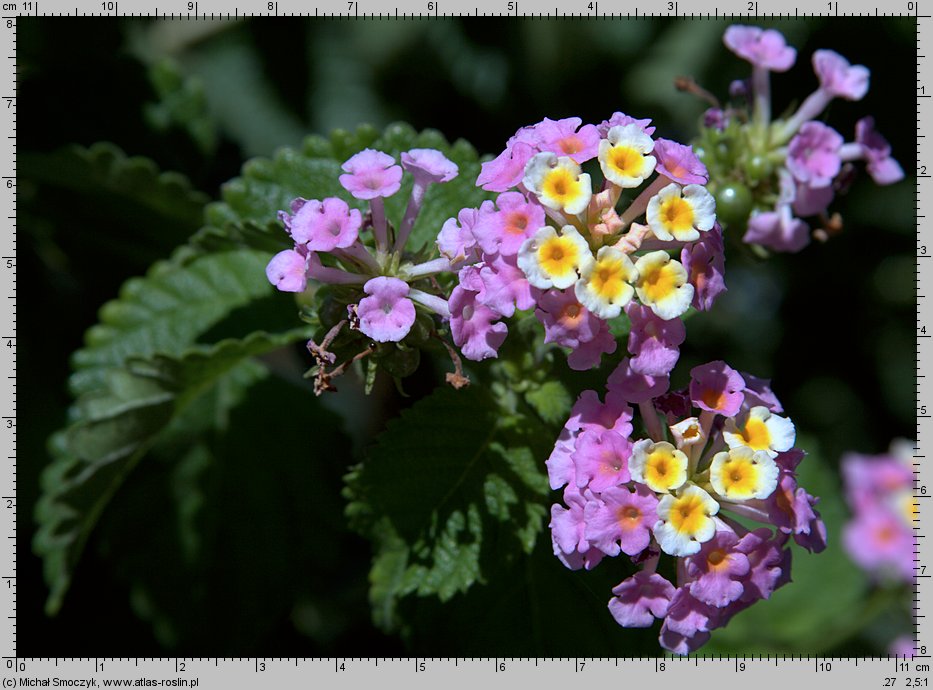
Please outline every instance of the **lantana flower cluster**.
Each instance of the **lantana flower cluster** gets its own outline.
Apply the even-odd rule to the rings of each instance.
[[[914,443],[899,440],[893,444],[889,453],[873,456],[849,454],[842,459],[842,467],[846,498],[854,517],[844,528],[843,543],[849,555],[856,564],[878,579],[911,583],[915,578],[914,561],[915,542],[914,529],[918,506],[914,493],[914,476],[912,468]]]
[[[708,641],[711,631],[726,624],[731,617],[790,581],[790,550],[785,548],[790,538],[813,552],[825,549],[826,529],[815,507],[818,500],[797,484],[796,470],[805,453],[795,448],[796,430],[766,380],[738,372],[719,360],[693,368],[688,389],[669,393],[668,379],[637,375],[626,358],[609,377],[604,398],[591,389],[580,395],[547,463],[551,489],[563,489],[563,503],[552,506],[550,525],[555,555],[570,569],[593,568],[607,557],[625,556],[640,569],[613,589],[608,609],[622,627],[646,628],[661,619],[660,644],[676,654],[687,654]],[[639,408],[644,434],[635,432],[633,404]],[[762,526],[749,530],[737,518],[759,522]]]
[[[347,318],[319,344],[312,341],[307,344],[322,370],[335,363],[334,355],[326,350],[342,326],[357,330],[376,343],[396,343],[406,338],[414,325],[418,310],[447,319],[450,315],[446,299],[439,294],[432,277],[450,270],[450,263],[445,257],[413,264],[404,250],[430,185],[447,182],[458,176],[458,166],[435,149],[413,149],[401,154],[401,166],[391,155],[367,148],[343,162],[340,183],[356,200],[368,203],[368,210],[361,211],[337,196],[320,200],[294,199],[288,212],[280,211],[279,218],[294,244],[294,248],[277,253],[266,267],[267,277],[280,291],[299,293],[305,291],[310,281],[347,288]],[[404,215],[397,229],[386,218],[384,200],[400,192],[404,171],[413,177],[411,195]],[[327,377],[318,376],[319,388],[327,388]],[[370,232],[372,237],[371,245],[363,241]]]
[[[696,145],[699,157],[711,169],[711,189],[716,196],[724,221],[739,228],[747,227],[743,241],[779,252],[798,252],[811,241],[811,224],[817,228],[812,235],[822,240],[842,229],[841,216],[827,212],[836,194],[846,190],[854,177],[854,162],[862,162],[877,185],[890,185],[905,177],[902,168],[892,156],[890,145],[875,127],[873,117],[860,118],[850,140],[819,119],[833,99],[860,101],[868,91],[870,72],[864,65],[853,65],[833,50],[816,50],[811,57],[813,67],[819,86],[787,118],[773,118],[770,88],[771,72],[785,72],[793,66],[798,55],[777,30],[735,25],[726,29],[723,39],[727,48],[753,66],[750,80],[732,82],[729,104],[725,105],[687,79],[681,85],[698,93],[715,105],[705,113],[704,127]]]
[[[459,282],[449,298],[452,337],[467,358],[477,360],[495,357],[509,330],[502,319],[531,308],[545,330],[545,342],[570,348],[569,365],[578,371],[597,366],[603,353],[613,353],[617,346],[608,323],[625,311],[637,326],[632,333],[641,355],[632,364],[641,373],[661,375],[670,370],[685,336],[680,318],[690,307],[706,310],[724,288],[722,235],[716,219],[714,198],[706,188],[707,170],[688,146],[653,136],[650,120],[639,120],[618,112],[599,125],[583,124],[580,118],[551,119],[520,129],[497,158],[484,164],[476,184],[500,195],[477,208],[465,209],[445,224],[436,241],[441,254],[459,268]],[[648,353],[663,350],[662,362]]]

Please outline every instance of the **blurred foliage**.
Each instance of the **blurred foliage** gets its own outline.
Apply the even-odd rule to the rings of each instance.
[[[439,207],[475,206],[482,194],[470,186],[481,154],[497,154],[518,127],[549,117],[577,116],[597,124],[616,110],[653,118],[661,136],[688,140],[705,105],[673,89],[672,78],[684,72],[718,94],[749,69],[720,45],[724,21],[601,20],[209,21],[100,20],[89,34],[52,20],[22,17],[18,26],[18,275],[29,288],[30,309],[19,312],[18,367],[23,378],[18,437],[18,524],[30,523],[48,456],[44,439],[60,426],[45,482],[57,483],[37,546],[52,557],[56,598],[70,582],[71,590],[55,619],[40,614],[48,593],[26,529],[20,530],[18,603],[21,653],[29,655],[531,655],[627,656],[657,652],[652,633],[619,629],[605,610],[611,589],[630,567],[610,561],[589,573],[569,573],[552,555],[541,513],[511,521],[517,495],[544,509],[550,501],[539,486],[542,463],[571,397],[583,387],[599,387],[607,371],[578,375],[536,353],[494,393],[536,438],[486,443],[466,476],[472,489],[465,505],[412,514],[403,501],[409,477],[396,469],[413,434],[404,417],[375,438],[402,409],[422,427],[433,405],[463,405],[464,424],[449,441],[482,424],[490,408],[478,389],[458,399],[434,390],[446,364],[427,356],[406,384],[407,399],[378,381],[372,399],[349,377],[338,395],[316,402],[297,374],[308,363],[297,347],[251,356],[282,339],[250,332],[288,333],[296,324],[294,303],[257,283],[262,272],[221,270],[223,262],[268,254],[280,245],[273,214],[293,196],[341,192],[333,175],[354,147],[376,142],[393,152],[450,139],[462,176],[453,187],[431,189]],[[849,565],[836,539],[845,516],[838,494],[837,459],[845,451],[881,452],[892,438],[914,433],[914,187],[911,180],[881,190],[863,178],[832,207],[843,214],[845,231],[825,244],[763,262],[736,241],[728,247],[727,292],[712,311],[692,316],[675,387],[692,365],[715,358],[769,377],[808,444],[804,484],[820,496],[834,546],[818,557],[795,551],[794,582],[714,635],[709,652],[877,653],[910,620],[896,593],[868,582]],[[808,55],[825,46],[871,68],[874,87],[861,103],[834,103],[831,121],[847,136],[863,114],[873,114],[904,165],[914,160],[914,21],[811,19],[773,22],[800,51],[797,66],[772,80],[777,110],[801,100],[815,84]],[[455,513],[470,516],[508,528],[471,551],[468,537],[454,546],[476,584],[463,594],[463,581],[434,580]],[[381,546],[372,564],[369,543],[348,531],[341,479],[355,465],[353,489],[380,501],[391,517],[379,525],[353,520]],[[464,460],[440,446],[433,458],[423,457],[416,491],[444,491],[443,465]],[[127,279],[170,257],[103,309],[85,344],[80,337]],[[69,413],[68,354],[80,349],[73,389],[86,395]],[[383,604],[376,621],[403,633],[386,635],[372,625],[366,590]],[[444,214],[419,221],[418,238],[427,243]],[[106,504],[90,488],[126,479]],[[136,336],[161,329],[165,337],[148,350]],[[488,421],[489,430],[509,436],[507,416]],[[414,126],[380,132],[399,119]],[[70,570],[86,537],[81,567]],[[304,137],[344,129],[328,139]]]

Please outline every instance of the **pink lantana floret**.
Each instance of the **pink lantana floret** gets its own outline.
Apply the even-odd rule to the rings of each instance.
[[[796,50],[787,44],[782,34],[774,29],[763,30],[757,27],[735,25],[728,28],[725,33],[723,39],[726,46],[734,53],[756,67],[776,72],[783,72],[789,70],[796,60]]]
[[[654,493],[641,484],[636,484],[634,490],[624,486],[611,487],[599,492],[600,501],[587,504],[585,512],[586,527],[585,534],[589,543],[610,556],[617,556],[620,552],[630,556],[641,554],[650,544],[652,527],[657,521],[657,510],[658,500]]]
[[[870,71],[862,65],[852,65],[842,56],[831,50],[818,50],[813,53],[812,61],[814,69],[819,79],[821,89],[832,96],[854,101],[863,98],[869,87]]]
[[[891,155],[891,148],[889,143],[875,128],[873,118],[867,117],[859,120],[856,124],[856,142],[860,145],[867,164],[867,170],[877,184],[884,185],[892,184],[904,178],[904,172],[901,166]]]
[[[410,289],[407,283],[396,278],[382,276],[369,280],[362,288],[368,296],[360,301],[357,308],[361,332],[378,342],[397,342],[403,339],[409,332],[416,316],[414,303],[408,297]]]
[[[738,413],[744,400],[745,381],[739,373],[722,361],[714,361],[691,369],[690,396],[695,406],[701,409],[728,417],[733,417]]]
[[[286,226],[296,243],[305,245],[312,251],[329,252],[336,248],[347,248],[358,239],[362,218],[359,210],[350,208],[346,202],[336,197],[329,197],[322,201],[311,200],[301,204],[290,218]]]
[[[559,156],[566,156],[580,164],[597,157],[600,138],[599,132],[595,126],[588,124],[581,127],[582,121],[578,116],[554,121],[546,118],[535,127],[539,151],[549,151],[555,153]]]
[[[839,152],[844,142],[843,137],[833,129],[818,121],[811,121],[803,124],[799,132],[789,143],[786,166],[796,180],[811,187],[818,188],[829,186],[841,169],[841,161]]]
[[[431,183],[445,183],[457,177],[459,170],[458,166],[437,149],[415,148],[401,154],[401,164],[404,169],[412,174],[416,183],[426,184]]]
[[[395,164],[395,159],[385,153],[371,149],[366,149],[351,157],[342,165],[342,169],[347,173],[339,177],[340,184],[357,199],[366,200],[391,196],[399,190],[403,173],[402,168]]]
[[[524,241],[535,234],[545,223],[545,215],[543,207],[538,203],[526,199],[524,195],[517,192],[507,192],[499,195],[496,201],[497,211],[483,215],[473,230],[473,234],[483,251],[489,254],[498,253],[507,256],[517,255]]]
[[[657,159],[656,170],[662,175],[682,185],[693,184],[705,185],[709,180],[707,168],[699,159],[693,151],[691,146],[681,144],[667,139],[659,138],[655,143],[652,153]]]
[[[507,326],[499,320],[502,315],[476,301],[478,293],[457,285],[449,298],[451,334],[455,343],[467,358],[476,361],[497,357],[497,352],[507,336]]]
[[[587,487],[596,492],[601,492],[630,480],[628,461],[631,455],[632,445],[628,439],[613,431],[607,430],[597,431],[584,431],[578,438],[571,458],[576,468],[575,477],[579,488]]]
[[[609,603],[610,612],[619,624],[628,628],[641,628],[650,627],[656,618],[663,618],[667,613],[671,601],[676,591],[673,585],[659,574],[641,571],[623,581],[612,590],[614,597]]]
[[[303,292],[307,286],[307,256],[293,250],[285,250],[275,255],[270,261],[266,268],[266,274],[269,281],[279,290],[285,292]]]
[[[627,305],[626,312],[631,322],[631,328],[628,340],[628,349],[632,356],[631,363],[632,370],[639,374],[654,376],[662,376],[670,373],[678,361],[680,353],[679,348],[686,338],[686,330],[682,319],[663,320],[657,317],[651,309],[633,301]]]

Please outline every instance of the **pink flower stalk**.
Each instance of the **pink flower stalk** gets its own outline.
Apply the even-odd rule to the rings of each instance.
[[[564,505],[553,505],[551,527],[556,556],[569,568],[594,567],[605,557],[627,556],[640,570],[614,588],[609,610],[620,626],[648,627],[661,618],[660,646],[677,654],[687,654],[705,644],[714,629],[726,625],[733,616],[790,581],[790,552],[786,547],[790,537],[817,552],[825,545],[825,529],[814,507],[816,500],[796,485],[796,470],[804,454],[794,448],[794,425],[758,401],[780,409],[767,381],[749,375],[748,380],[721,361],[693,368],[691,390],[667,393],[667,376],[658,383],[636,376],[625,359],[608,381],[605,403],[594,390],[581,394],[547,461],[551,488],[564,488]],[[676,582],[670,582],[656,573],[661,558],[675,557]],[[631,410],[624,401],[638,401],[643,423],[633,425]],[[735,520],[739,517],[765,525],[750,530]],[[667,435],[659,425],[658,412],[662,412],[673,433]]]
[[[414,179],[411,196],[395,242],[395,250],[399,251],[404,247],[416,221],[428,187],[435,183],[445,183],[455,178],[458,174],[459,170],[457,165],[448,159],[439,151],[432,149],[413,149],[401,155],[402,168],[412,174]]]

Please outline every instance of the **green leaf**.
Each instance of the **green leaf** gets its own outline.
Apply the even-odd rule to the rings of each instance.
[[[137,238],[140,230],[159,229],[164,231],[164,223],[171,222],[194,228],[200,223],[203,208],[208,200],[207,196],[192,188],[186,177],[175,172],[161,172],[152,160],[137,156],[129,157],[118,147],[109,143],[97,143],[88,148],[74,145],[49,153],[28,152],[20,155],[19,174],[33,182],[84,195],[84,204],[111,202],[115,214],[136,211],[143,228],[134,226],[132,237]]]
[[[527,417],[501,410],[485,389],[471,388],[459,392],[441,388],[402,414],[371,448],[364,463],[348,477],[348,494],[352,499],[347,511],[353,525],[375,541],[377,550],[370,578],[372,586],[370,596],[377,624],[388,629],[396,624],[394,613],[398,598],[414,593],[420,596],[437,596],[442,602],[486,579],[487,572],[523,552],[530,553],[543,526],[548,493],[541,444],[549,436]]]
[[[47,608],[54,613],[60,606],[87,538],[105,507],[128,474],[156,441],[163,437],[168,429],[184,430],[192,424],[184,419],[186,408],[229,376],[246,386],[262,374],[262,367],[247,359],[273,349],[304,335],[301,330],[279,335],[256,333],[241,341],[224,341],[211,348],[202,347],[177,358],[161,355],[146,359],[130,359],[123,366],[101,371],[102,387],[82,396],[75,405],[72,425],[52,437],[50,444],[54,459],[42,475],[42,493],[36,512],[39,527],[34,544],[36,552],[43,558],[46,578],[51,590]]]
[[[449,183],[431,185],[409,242],[409,248],[416,251],[433,242],[445,221],[466,207],[477,206],[490,195],[474,185],[481,166],[476,151],[462,139],[450,145],[438,131],[428,130],[419,133],[406,124],[392,124],[381,134],[371,127],[361,127],[353,133],[337,130],[328,138],[308,137],[300,149],[281,148],[272,159],[256,158],[244,164],[242,176],[223,186],[223,202],[209,205],[206,216],[210,229],[199,234],[196,243],[219,242],[224,236],[234,243],[247,239],[256,244],[264,233],[283,248],[288,238],[276,220],[277,211],[288,209],[291,201],[297,197],[321,199],[328,196],[338,196],[359,209],[367,205],[352,197],[339,183],[342,162],[365,148],[377,148],[398,159],[401,153],[413,148],[437,148],[459,166],[459,176]],[[400,191],[386,201],[387,218],[397,227],[405,211],[412,186],[411,176],[406,173]]]
[[[265,276],[264,269],[269,257],[267,253],[250,250],[236,250],[198,257],[187,263],[168,261],[156,263],[145,277],[131,279],[124,284],[119,298],[105,304],[100,311],[100,323],[88,330],[85,337],[86,346],[73,355],[72,362],[75,372],[70,380],[70,389],[77,396],[99,388],[108,369],[119,366],[129,357],[147,357],[157,353],[179,355],[196,342],[200,336],[235,309],[272,294],[273,290]]]
[[[145,115],[150,124],[159,131],[166,132],[175,127],[183,129],[204,155],[212,155],[217,148],[218,136],[216,124],[210,114],[203,83],[197,77],[187,77],[173,60],[163,58],[149,67],[149,78],[158,97],[158,102],[145,104]]]
[[[543,420],[550,424],[563,423],[569,414],[573,401],[569,393],[562,383],[558,381],[547,381],[526,393],[525,398],[528,403]]]

